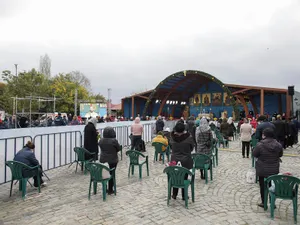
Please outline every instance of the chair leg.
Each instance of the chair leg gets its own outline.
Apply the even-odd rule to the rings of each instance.
[[[167,204],[169,207],[169,202],[171,198],[171,187],[169,181],[168,182],[168,195]]]
[[[142,179],[142,165],[139,165],[139,178]]]
[[[184,189],[185,205],[185,206],[188,210],[188,186],[185,186]]]
[[[192,179],[191,186],[192,198],[192,202],[195,202],[195,198],[194,185],[194,180],[195,178],[193,174]]]
[[[13,180],[11,180],[10,195],[11,198],[13,185]]]
[[[26,191],[27,179],[25,178],[23,178],[21,182],[22,182],[22,195],[23,201],[25,199],[26,195]]]
[[[213,178],[213,168],[211,164],[210,169],[210,179],[212,182]]]
[[[165,156],[165,153],[162,153],[162,161],[164,165]]]
[[[205,183],[208,184],[208,173],[207,168],[204,169],[205,177]]]
[[[297,197],[294,197],[293,202],[293,211],[294,219],[294,223],[297,224],[297,212],[298,208],[297,201]]]
[[[133,164],[131,170],[132,168],[132,175],[134,175],[134,166]]]
[[[42,192],[41,191],[41,187],[40,174],[38,174],[42,172],[40,171],[38,171],[37,182],[38,180],[38,193]]]
[[[97,182],[94,181],[93,184],[93,192],[95,196],[97,192]]]
[[[274,211],[275,201],[275,197],[272,193],[271,195],[271,200],[270,209],[271,215],[271,219],[274,220]]]
[[[107,187],[106,182],[102,182],[103,194],[103,201],[106,201],[106,190],[107,188],[106,189],[106,185]]]
[[[115,174],[115,170],[113,173],[113,177],[112,177],[114,185],[114,194],[115,196],[117,192],[116,187],[116,183]]]
[[[19,180],[19,191],[22,191],[22,180]]]
[[[149,175],[149,167],[148,160],[146,163],[147,175],[148,177]]]
[[[90,181],[89,190],[88,199],[90,200],[91,191],[92,181]]]

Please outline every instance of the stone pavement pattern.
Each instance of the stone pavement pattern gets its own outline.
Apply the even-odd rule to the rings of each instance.
[[[164,166],[161,162],[153,163],[153,148],[147,144],[150,166],[150,177],[146,176],[145,168],[143,168],[143,180],[138,180],[138,173],[128,179],[127,175],[128,169],[128,160],[124,151],[123,159],[117,166],[117,196],[107,196],[106,202],[102,201],[101,183],[98,187],[98,194],[92,196],[89,202],[88,197],[89,175],[84,176],[81,172],[75,173],[75,165],[69,168],[66,166],[46,172],[51,179],[47,187],[42,189],[41,194],[37,194],[37,190],[28,186],[28,194],[25,202],[21,198],[17,186],[14,186],[13,196],[9,199],[9,184],[0,185],[0,224],[75,224],[118,224],[122,225],[129,224],[195,224],[199,225],[220,224],[293,224],[293,214],[291,201],[276,200],[275,221],[270,220],[270,211],[265,212],[257,206],[260,198],[258,184],[247,184],[244,177],[251,166],[251,160],[242,158],[238,142],[231,142],[230,151],[219,151],[219,166],[213,170],[214,180],[206,185],[204,181],[199,179],[199,170],[196,174],[195,191],[195,203],[189,202],[189,209],[185,209],[180,192],[177,200],[171,200],[168,208],[167,203],[167,182],[166,175],[162,173]],[[283,156],[281,167],[281,172],[291,172],[296,176],[300,177],[300,156],[292,157]],[[286,152],[296,154],[297,150],[287,150]]]

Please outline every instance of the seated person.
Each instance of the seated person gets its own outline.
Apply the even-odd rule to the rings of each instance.
[[[165,137],[162,131],[159,131],[156,137],[153,138],[152,143],[156,142],[159,143],[163,144],[162,149],[162,151],[166,151],[167,148],[169,143],[168,144],[168,140],[167,137]],[[168,155],[169,153],[167,150],[166,154]],[[160,159],[159,159],[161,162],[162,158],[161,160],[161,156],[160,154]]]
[[[153,138],[152,143],[156,142],[159,143],[163,144],[164,146],[162,146],[162,151],[165,151],[167,147],[166,146],[168,146],[168,140],[164,135],[162,131],[159,131],[156,137]]]
[[[20,162],[26,164],[27,166],[34,167],[40,165],[38,161],[35,156],[34,152],[35,146],[31,141],[28,141],[24,148],[17,153],[14,158],[14,161]],[[40,182],[41,186],[45,186],[47,184],[43,181],[42,176],[42,170],[41,165],[38,171],[37,169],[32,170],[28,169],[24,169],[21,174],[25,177],[32,177],[33,175],[34,182],[34,186],[37,187],[38,187],[38,181],[37,176],[40,176]]]

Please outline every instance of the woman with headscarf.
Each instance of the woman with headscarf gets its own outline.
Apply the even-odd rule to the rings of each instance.
[[[91,118],[85,127],[84,132],[84,148],[90,152],[96,154],[92,155],[86,154],[85,157],[86,160],[91,159],[97,160],[99,151],[98,144],[98,133],[96,129],[97,125],[97,119],[95,118]]]
[[[132,136],[131,143],[131,148],[133,149],[137,148],[136,147],[142,139],[143,127],[141,123],[140,122],[140,118],[138,117],[136,117],[134,122],[135,123],[131,125],[131,132]]]
[[[118,154],[117,154],[120,150],[120,146],[116,138],[116,134],[113,128],[111,127],[106,127],[103,132],[103,138],[99,141],[99,145],[101,150],[99,162],[100,160],[100,163],[108,163],[110,168],[110,169],[115,168],[116,169],[118,162]],[[114,183],[113,179],[110,179],[108,184],[108,188],[107,193],[110,195],[114,193],[113,187]],[[109,173],[112,174],[112,172]]]
[[[196,142],[197,144],[196,153],[200,153],[205,154],[209,156],[211,156],[211,148],[213,140],[212,132],[209,126],[207,119],[203,117],[200,121],[200,124],[198,128],[197,126],[196,133]],[[199,170],[201,171],[201,179],[205,179],[203,170]]]

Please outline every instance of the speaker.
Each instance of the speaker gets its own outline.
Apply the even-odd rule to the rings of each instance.
[[[288,86],[288,94],[291,96],[295,95],[294,94],[294,86]]]

